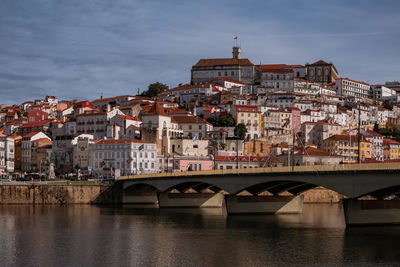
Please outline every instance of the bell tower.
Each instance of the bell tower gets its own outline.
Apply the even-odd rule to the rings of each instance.
[[[241,59],[241,48],[238,46],[234,46],[232,52],[233,58],[236,59]]]

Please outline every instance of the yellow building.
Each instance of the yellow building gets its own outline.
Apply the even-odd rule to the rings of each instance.
[[[396,140],[388,139],[384,138],[383,142],[384,150],[384,155],[385,159],[389,159],[392,160],[396,159],[400,159],[400,142],[394,141]]]
[[[334,135],[324,140],[323,141],[323,149],[333,155],[341,156],[343,163],[358,163],[358,135]],[[372,158],[372,143],[361,138],[360,145],[360,156],[362,161],[366,159]]]
[[[281,109],[280,114],[280,120],[281,128],[285,130],[291,130],[292,126],[291,117],[292,113],[288,111],[282,111]]]
[[[259,111],[257,106],[245,105],[234,105],[231,111],[231,113],[236,122],[236,125],[240,124],[244,124],[246,126],[247,130],[247,135],[251,138],[259,138],[261,137],[262,129],[262,123],[261,112]]]
[[[252,139],[254,140],[246,141],[244,144],[244,155],[249,156],[247,155],[256,156],[266,156],[270,155],[270,149],[272,145],[271,143],[266,141],[258,140]]]

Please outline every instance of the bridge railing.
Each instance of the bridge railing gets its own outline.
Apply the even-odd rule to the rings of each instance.
[[[197,176],[220,175],[236,174],[237,175],[253,173],[255,174],[260,173],[284,173],[313,172],[317,173],[322,172],[347,171],[351,171],[386,170],[400,170],[400,162],[398,163],[379,163],[357,164],[349,164],[327,165],[320,165],[298,166],[273,167],[253,168],[232,169],[212,170],[195,171],[175,172],[167,172],[133,175],[125,176],[121,176],[118,180],[140,179],[149,178],[174,177],[185,176]]]

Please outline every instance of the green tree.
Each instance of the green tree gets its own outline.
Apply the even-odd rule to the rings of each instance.
[[[240,139],[244,140],[246,136],[247,130],[246,126],[242,123],[239,124],[235,127],[234,132],[235,136],[239,138]]]
[[[208,117],[206,121],[212,124],[214,125],[212,126],[218,126],[217,123],[216,119],[213,117],[209,117],[209,119]]]
[[[168,90],[169,87],[166,85],[159,82],[155,82],[157,83],[153,83],[148,86],[148,90],[142,92],[141,96],[148,97],[153,97],[157,96],[160,93],[166,90]]]
[[[379,132],[379,127],[378,123],[375,123],[374,126],[373,131],[378,132]]]
[[[231,127],[235,126],[235,122],[232,116],[231,115],[227,115],[225,116],[221,116],[218,121],[219,125],[222,126],[227,127]]]

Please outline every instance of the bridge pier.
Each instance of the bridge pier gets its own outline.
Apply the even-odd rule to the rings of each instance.
[[[360,200],[354,199],[348,198],[350,199],[343,199],[343,204],[345,217],[347,225],[369,225],[392,224],[400,224],[400,200]]]
[[[136,208],[157,208],[159,207],[158,202],[157,192],[139,193],[140,192],[136,193],[124,193],[122,199],[123,206],[124,205],[128,205],[132,206]]]
[[[304,197],[303,195],[295,196],[246,196],[226,195],[225,199],[227,211],[228,214],[242,214],[246,213],[255,214],[259,213],[270,214],[301,213],[303,205]]]
[[[168,207],[169,208],[178,208],[182,207],[189,208],[222,208],[224,201],[224,195],[220,193],[176,193],[160,192],[158,195],[159,203],[159,207],[162,208]]]

